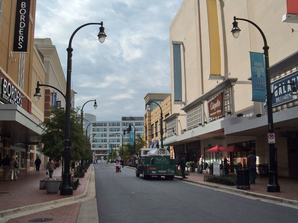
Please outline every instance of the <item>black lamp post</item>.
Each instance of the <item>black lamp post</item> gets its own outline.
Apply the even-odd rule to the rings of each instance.
[[[40,91],[40,86],[44,86],[52,88],[58,91],[65,99],[66,101],[66,97],[62,91],[61,91],[57,88],[53,86],[45,84],[39,84],[39,81],[37,81],[37,85],[35,94],[34,95],[35,100],[38,101],[39,101],[39,100],[41,96]]]
[[[249,20],[241,18],[236,18],[234,15],[234,20],[233,24],[232,33],[235,38],[238,38],[241,30],[239,29],[237,20],[240,20],[245,21],[253,25],[258,29],[261,34],[263,38],[264,44],[263,50],[264,50],[265,64],[266,84],[267,98],[267,102],[268,124],[268,134],[274,134],[273,118],[272,107],[272,95],[270,87],[270,83],[269,62],[269,57],[268,53],[269,49],[266,38],[263,32],[256,24]],[[269,182],[267,186],[267,192],[280,192],[280,187],[278,183],[277,176],[277,168],[275,160],[275,148],[274,143],[270,143],[269,146],[270,167],[269,174]]]
[[[159,106],[161,112],[160,121],[160,130],[161,140],[160,138],[161,144],[161,148],[163,148],[163,113],[162,109],[160,105],[154,101],[149,101],[147,104],[148,108],[149,107],[148,109],[150,110],[150,104],[153,103],[154,103]]]
[[[83,109],[85,105],[89,102],[94,101],[94,105],[93,105],[95,109],[98,107],[97,104],[96,99],[94,100],[90,100],[84,103],[81,109],[81,128],[83,128]]]
[[[70,166],[70,151],[71,147],[70,128],[70,114],[71,92],[71,83],[72,61],[72,53],[73,49],[71,46],[73,37],[77,32],[77,31],[86,26],[91,25],[101,25],[100,27],[100,31],[98,35],[98,38],[101,43],[105,42],[106,35],[104,31],[103,22],[99,23],[87,23],[77,28],[72,34],[70,38],[69,43],[67,50],[67,71],[66,100],[66,105],[65,126],[65,158],[64,173],[62,177],[63,179],[62,185],[60,190],[60,194],[63,195],[72,195],[73,193],[73,189],[71,186],[71,177],[69,168]]]
[[[123,136],[125,136],[121,133],[116,133],[122,136],[122,155],[123,153]],[[123,158],[120,154],[121,158],[122,160]],[[124,129],[124,131],[125,131],[125,130]]]

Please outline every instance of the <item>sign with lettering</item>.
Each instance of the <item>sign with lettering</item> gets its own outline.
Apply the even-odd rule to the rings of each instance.
[[[30,9],[30,0],[17,0],[16,15],[15,24],[14,43],[13,47],[13,51],[20,52],[27,52],[28,32],[29,21]]]
[[[210,101],[208,103],[209,117],[212,118],[210,117],[215,117],[222,116],[223,112],[223,92],[221,93],[213,99]]]
[[[252,101],[265,102],[266,96],[266,76],[265,71],[266,71],[264,63],[264,58],[263,53],[251,52],[250,51],[251,68],[252,88]]]
[[[295,84],[297,88],[298,78],[298,72],[295,72],[291,74],[272,82],[270,86],[271,88],[271,92],[274,92],[272,96],[272,107],[277,106],[290,101],[293,100],[292,95],[292,86],[290,85],[293,81]]]
[[[22,107],[22,96],[20,92],[18,90],[9,80],[2,77],[0,77],[0,96],[1,100],[3,100],[11,104],[16,104]]]

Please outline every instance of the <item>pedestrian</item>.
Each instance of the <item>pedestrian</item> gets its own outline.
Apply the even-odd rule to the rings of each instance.
[[[124,160],[122,159],[121,158],[120,163],[123,169],[124,164]]]
[[[38,173],[40,168],[41,162],[41,161],[39,157],[37,155],[37,159],[35,161],[36,170]]]
[[[8,153],[7,155],[2,161],[3,168],[4,172],[4,180],[7,181],[8,181],[8,178],[10,170],[10,164],[11,158],[10,160]]]
[[[18,171],[19,165],[18,161],[17,161],[15,156],[12,156],[10,163],[11,181],[12,180],[17,180],[18,178],[18,173],[17,175]]]
[[[255,184],[256,174],[256,157],[252,151],[251,151],[249,156],[247,158],[247,164],[249,171],[249,179],[251,184]]]
[[[201,157],[199,160],[200,169],[200,173],[202,173],[204,164],[204,159],[202,154]]]
[[[180,159],[179,163],[177,164],[180,165],[180,168],[182,175],[183,178],[187,178],[185,176],[185,171],[186,161],[184,156],[183,155]]]
[[[53,159],[49,159],[49,162],[47,163],[46,170],[50,171],[49,172],[49,178],[52,178],[54,169],[55,169],[55,165],[53,161],[51,160]]]
[[[225,175],[228,175],[229,171],[229,167],[227,158],[224,156],[223,159],[223,161],[222,161],[225,172]]]

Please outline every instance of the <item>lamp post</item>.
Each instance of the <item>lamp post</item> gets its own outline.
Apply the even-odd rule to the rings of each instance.
[[[269,49],[266,38],[263,32],[256,24],[249,20],[241,18],[238,18],[234,16],[234,20],[233,24],[232,33],[235,38],[238,38],[241,30],[239,29],[237,20],[240,20],[245,21],[253,25],[258,29],[262,36],[264,43],[264,48],[263,46],[265,61],[265,68],[266,84],[267,98],[268,130],[268,134],[273,134],[274,136],[273,116],[272,109],[272,95],[270,87],[270,83],[269,62],[269,57],[268,53]],[[269,147],[270,168],[269,173],[269,182],[267,186],[267,192],[280,192],[280,187],[278,183],[277,176],[277,171],[276,173],[277,168],[275,160],[275,144],[270,142]]]
[[[92,122],[88,124],[85,131],[85,135],[87,136],[87,130],[90,125],[94,123]]]
[[[159,106],[161,112],[160,121],[160,130],[161,140],[160,138],[161,144],[161,148],[163,148],[163,112],[161,106],[157,103],[153,101],[149,101],[147,104],[147,107],[150,111],[150,104],[153,103],[154,103]]]
[[[67,71],[66,100],[66,104],[65,125],[65,158],[64,173],[62,177],[63,180],[60,192],[61,195],[72,195],[73,193],[73,189],[71,186],[71,177],[69,169],[70,163],[70,154],[71,144],[70,139],[71,141],[70,134],[70,114],[71,92],[71,83],[72,61],[72,53],[73,49],[71,46],[73,38],[77,31],[86,26],[91,25],[101,25],[99,29],[100,29],[98,36],[99,41],[102,43],[105,41],[106,35],[104,31],[103,22],[99,23],[87,23],[77,28],[72,34],[70,38],[69,43],[67,50]]]
[[[97,108],[97,106],[96,99],[94,100],[90,100],[85,102],[82,107],[81,112],[81,126],[83,129],[83,123],[84,115],[84,111],[83,111],[85,104],[86,104],[91,101],[94,101],[94,105],[93,106],[96,110]]]
[[[123,154],[123,136],[125,136],[121,133],[116,133],[122,136],[122,156]],[[120,154],[121,158],[122,160],[123,158]],[[124,131],[125,131],[125,130],[124,129]]]
[[[44,86],[52,88],[58,91],[65,99],[66,101],[66,97],[62,91],[61,91],[57,88],[53,86],[45,84],[39,84],[39,81],[37,81],[37,85],[35,94],[34,95],[35,100],[38,101],[39,101],[39,100],[41,96],[40,91],[40,86]]]

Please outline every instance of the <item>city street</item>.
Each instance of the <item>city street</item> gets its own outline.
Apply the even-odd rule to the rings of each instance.
[[[172,181],[161,178],[154,178],[147,180],[135,177],[135,170],[123,167],[122,172],[116,173],[114,164],[109,164],[108,168],[105,163],[94,164],[96,185],[96,195],[97,199],[99,220],[101,223],[110,222],[184,222],[190,221],[195,222],[281,222],[297,222],[298,214],[297,209],[292,208],[270,203],[263,202],[257,197],[255,200],[198,186],[176,179]]]

